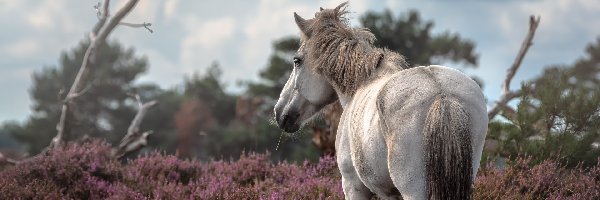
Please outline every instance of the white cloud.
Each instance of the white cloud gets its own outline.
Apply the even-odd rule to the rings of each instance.
[[[82,16],[78,16],[74,15],[74,12],[69,12],[69,8],[71,7],[71,2],[67,2],[66,0],[45,0],[41,2],[38,2],[30,7],[27,12],[26,19],[29,25],[38,30],[51,31],[55,30],[64,33],[72,33],[76,32],[80,33],[84,31],[85,24],[82,20]],[[94,16],[94,11],[90,2],[89,9],[90,14],[86,17]]]
[[[256,78],[257,71],[264,67],[267,63],[269,54],[272,52],[272,44],[274,40],[287,36],[294,35],[298,36],[299,32],[293,18],[294,11],[304,18],[312,18],[317,11],[319,11],[319,7],[328,8],[334,8],[346,0],[320,1],[312,1],[308,2],[273,0],[261,0],[257,5],[255,13],[244,17],[241,23],[243,30],[241,43],[238,48],[239,55],[238,59],[241,64],[238,69],[230,71],[225,71],[226,74],[231,72],[230,77],[238,79],[252,79]],[[361,0],[349,1],[349,6],[351,22],[356,23],[352,19],[368,9],[369,5],[367,1]],[[247,75],[252,73],[252,77]]]
[[[526,1],[515,3],[499,12],[496,22],[500,24],[503,34],[509,39],[521,39],[524,33],[522,33],[514,30],[519,29],[527,30],[527,17],[530,15],[541,16],[541,22],[537,31],[540,35],[535,37],[538,42],[550,42],[569,35],[575,35],[578,33],[573,33],[574,30],[582,30],[586,32],[578,34],[590,34],[594,35],[600,33],[600,26],[596,26],[593,22],[596,18],[597,14],[600,9],[600,1],[592,0],[561,0],[557,1]]]
[[[233,17],[228,17],[211,20],[200,23],[196,22],[195,18],[189,17],[186,21],[185,25],[188,33],[187,36],[182,39],[181,44],[181,61],[186,72],[193,72],[198,64],[199,63],[208,61],[201,58],[203,58],[214,59],[222,57],[223,43],[231,39],[236,29],[236,23]]]
[[[161,9],[160,8],[162,5],[160,1],[153,0],[149,1],[139,1],[136,5],[136,7],[122,20],[131,23],[135,23],[150,22],[155,21],[157,14]],[[128,1],[119,1],[118,6],[110,12],[115,13]]]
[[[33,67],[18,65],[13,68],[6,68],[0,67],[0,74],[3,76],[0,79],[0,90],[4,93],[0,107],[0,122],[4,120],[13,120],[22,121],[30,113],[29,109],[31,102],[28,93],[28,89],[30,86],[29,80],[33,71]]]
[[[22,0],[3,0],[1,1],[0,2],[0,9],[3,10],[12,11],[17,8],[19,8],[22,4]]]
[[[497,12],[495,18],[497,23],[501,30],[503,35],[506,37],[513,37],[518,34],[515,33],[516,22],[517,23],[522,24],[522,22],[525,22],[525,18],[521,20],[515,20],[514,13],[502,12]]]
[[[166,0],[164,5],[164,9],[163,11],[165,15],[165,18],[169,19],[173,17],[175,14],[176,9],[178,8],[179,0]]]
[[[27,17],[28,22],[34,27],[38,29],[48,29],[52,27],[52,20],[51,13],[47,10],[41,9],[43,8],[39,8],[34,11],[35,12],[30,13]]]
[[[296,12],[300,15],[306,18],[313,16],[314,12],[318,11],[318,6],[309,6],[296,2],[290,2],[275,0],[261,0],[258,6],[257,13],[253,16],[249,16],[244,24],[243,31],[244,42],[240,45],[240,52],[243,63],[251,63],[254,65],[246,65],[247,71],[257,71],[266,64],[267,58],[271,50],[272,41],[288,35],[297,35],[299,32],[293,18],[293,13]]]
[[[184,38],[183,42],[187,44],[203,46],[201,47],[206,48],[213,48],[232,36],[234,32],[236,27],[235,20],[230,17],[223,18],[209,21],[203,23],[196,27],[193,27],[191,33],[188,37]]]
[[[512,62],[528,30],[529,15],[541,16],[541,20],[533,41],[534,45],[529,50],[523,62],[512,83],[512,88],[518,88],[522,80],[528,80],[540,74],[544,67],[554,64],[569,64],[582,55],[584,46],[600,34],[600,28],[591,23],[597,18],[600,7],[600,2],[592,0],[562,0],[558,1],[519,1],[504,5],[499,8],[489,9],[492,14],[489,18],[490,28],[497,26],[501,37],[496,40],[505,42],[491,42],[484,37],[480,38],[477,45],[483,52],[481,59],[481,66],[476,73],[486,81],[486,96],[491,100],[495,100],[499,93],[499,87],[506,69]]]
[[[39,44],[34,40],[32,39],[22,39],[17,41],[2,48],[3,52],[9,55],[10,56],[21,58],[32,56],[39,52],[40,48]]]
[[[404,4],[405,4],[407,3],[403,0],[385,0],[386,4],[385,6],[389,8],[402,8]]]
[[[559,4],[546,3],[542,4],[540,1],[539,5],[533,4],[526,4],[522,7],[523,12],[528,12],[536,14],[539,14],[549,22],[554,23],[559,22],[566,22],[573,23],[572,25],[584,27],[598,27],[593,24],[589,24],[596,19],[597,14],[600,9],[600,2],[591,0],[572,0],[566,1],[562,0]]]
[[[6,73],[11,77],[15,79],[25,79],[30,78],[33,72],[33,68],[31,67],[18,67],[18,68],[11,70],[10,70],[7,72]]]
[[[368,10],[369,8],[369,0],[354,0],[350,1],[344,0],[330,0],[332,1],[327,1],[322,5],[318,5],[324,7],[322,8],[331,9],[336,7],[339,5],[344,2],[348,2],[348,11],[352,12],[353,13],[362,13]],[[316,11],[318,10],[313,10]]]
[[[162,86],[169,85],[174,85],[179,84],[183,75],[183,71],[179,68],[177,64],[164,56],[162,52],[158,49],[148,49],[146,50],[141,50],[137,53],[145,55],[148,59],[149,68],[148,69],[148,73],[140,77],[136,82],[149,82],[156,83]]]
[[[215,61],[221,62],[224,73],[224,80],[231,83],[238,79],[252,79],[257,77],[257,72],[267,64],[273,41],[287,35],[299,35],[291,13],[296,12],[306,18],[312,18],[319,7],[332,8],[347,0],[314,0],[306,1],[284,0],[265,0],[249,2],[231,0],[207,1],[153,0],[140,2],[125,20],[132,23],[151,22],[156,33],[151,34],[142,29],[117,28],[111,37],[122,42],[126,46],[133,46],[139,54],[147,56],[150,64],[149,73],[139,81],[157,82],[165,88],[180,82],[183,74],[197,71]],[[527,17],[531,14],[542,15],[542,21],[535,38],[534,43],[517,75],[538,74],[544,66],[553,63],[569,63],[583,53],[583,47],[600,33],[600,27],[595,24],[600,8],[600,0],[521,1],[498,2],[494,1],[474,2],[462,2],[387,0],[372,1],[364,0],[349,0],[351,25],[360,26],[356,19],[368,9],[382,10],[388,6],[395,16],[409,9],[418,9],[424,20],[435,21],[434,33],[449,30],[474,41],[481,56],[479,69],[468,71],[481,76],[486,81],[486,94],[492,101],[497,97],[498,89],[506,69],[510,65],[527,30]],[[0,59],[0,66],[30,66],[34,69],[57,62],[59,52],[74,47],[97,20],[92,6],[98,1],[38,0],[0,0],[0,22],[7,31],[0,32],[0,51],[7,56]],[[24,70],[3,74],[1,79],[19,77],[23,97],[7,98],[1,105],[27,98],[26,94],[30,71]],[[125,1],[111,1],[111,13],[115,14]],[[528,77],[515,77],[516,84]]]

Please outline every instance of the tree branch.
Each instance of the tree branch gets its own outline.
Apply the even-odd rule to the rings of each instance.
[[[99,19],[99,20],[95,25],[92,30],[90,39],[91,38],[95,38],[95,37],[104,25],[109,15],[109,5],[110,1],[108,0],[104,0],[103,3],[102,7],[98,7],[100,6],[100,3],[96,6],[97,12]]]
[[[513,122],[517,122],[515,121],[517,118],[517,114],[515,110],[511,107],[505,104],[501,105],[499,105],[499,108],[502,112],[502,116],[512,121]]]
[[[532,43],[535,33],[540,21],[539,15],[537,18],[532,15],[529,21],[529,30],[522,44],[519,52],[516,57],[514,62],[511,67],[507,70],[507,74],[505,79],[501,87],[501,95],[499,99],[496,103],[488,112],[488,117],[491,121],[498,113],[501,109],[501,107],[506,107],[508,102],[517,97],[523,95],[521,90],[514,91],[510,91],[510,85],[511,81],[516,73],[522,62],[529,48],[533,43]],[[529,88],[529,90],[533,90],[533,88]]]
[[[153,131],[148,131],[141,133],[139,131],[139,127],[142,121],[146,114],[148,109],[157,104],[157,101],[153,100],[142,104],[138,94],[135,97],[139,105],[139,109],[136,115],[129,126],[127,134],[123,138],[117,148],[113,150],[113,156],[119,158],[131,152],[134,152],[147,145],[147,138]]]
[[[82,64],[70,89],[65,98],[65,102],[62,106],[60,120],[57,126],[57,135],[52,140],[48,148],[54,148],[62,145],[67,137],[70,133],[70,128],[69,124],[72,119],[73,112],[72,110],[74,97],[80,96],[82,90],[89,77],[91,70],[96,63],[96,56],[98,47],[102,44],[104,44],[106,39],[116,26],[133,8],[137,4],[138,0],[129,0],[124,7],[122,7],[110,20],[107,25],[106,22],[109,16],[109,0],[104,0],[103,3],[102,8],[96,8],[102,10],[100,19],[93,28],[90,34],[90,44],[85,52]]]
[[[503,93],[500,98],[488,112],[488,117],[490,120],[494,118],[502,109],[503,107],[507,107],[507,103],[513,99],[517,97],[521,96],[522,92],[521,90],[516,90],[518,91],[506,92],[508,93]]]
[[[92,86],[92,84],[90,84],[87,86],[81,91],[77,93],[71,94],[71,96],[66,96],[64,100],[62,101],[65,103],[66,103],[72,100],[73,99],[77,98],[83,95],[89,91]]]
[[[130,0],[114,15],[116,16],[112,17],[108,24],[105,26],[99,34],[97,39],[100,41],[104,42],[108,36],[114,29],[125,16],[134,8],[138,1],[139,0]]]
[[[521,46],[521,48],[513,64],[507,71],[507,75],[502,86],[502,93],[506,93],[510,91],[510,83],[516,72],[520,66],[529,48],[533,43],[532,42],[536,30],[538,26],[540,21],[540,17],[535,18],[534,16],[530,16],[529,27],[529,31]]]
[[[134,28],[138,28],[142,27],[146,29],[151,33],[153,33],[153,30],[149,28],[152,24],[150,23],[142,22],[144,23],[138,24],[125,22],[121,22],[118,24],[122,25],[127,26]]]
[[[0,152],[0,165],[1,165],[5,163],[13,165],[16,165],[20,163],[20,161],[16,160],[13,159],[5,156]]]

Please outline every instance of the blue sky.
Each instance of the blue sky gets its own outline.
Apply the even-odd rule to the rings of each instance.
[[[173,0],[141,0],[135,9],[125,20],[132,23],[151,22],[155,31],[152,35],[145,30],[119,26],[110,38],[118,40],[126,46],[135,48],[138,55],[147,57],[150,65],[149,71],[140,78],[139,82],[154,82],[167,89],[181,83],[183,77],[194,72],[202,72],[214,61],[219,62],[224,72],[223,77],[230,86],[229,91],[236,91],[236,80],[257,80],[258,70],[266,65],[273,40],[298,33],[291,13],[296,12],[305,17],[311,17],[320,7],[335,7],[341,0],[324,1],[274,0],[249,1],[218,0],[193,1]],[[584,48],[600,35],[600,0],[559,0],[549,1],[537,0],[481,1],[469,0],[457,1],[351,0],[349,9],[353,12],[350,16],[352,26],[359,26],[358,17],[368,10],[379,11],[389,8],[397,15],[411,9],[419,10],[423,19],[435,21],[434,33],[454,32],[476,43],[476,52],[480,55],[479,68],[466,70],[468,74],[481,77],[485,83],[484,93],[491,102],[499,98],[500,85],[505,76],[505,71],[512,63],[528,28],[528,16],[532,14],[541,16],[542,20],[531,48],[513,82],[513,88],[518,86],[520,82],[539,75],[545,66],[556,64],[570,64],[584,55]],[[83,39],[97,20],[93,6],[96,0],[0,0],[0,90],[2,94],[0,101],[0,122],[10,120],[24,121],[30,113],[31,103],[28,92],[31,85],[31,74],[45,66],[57,65],[60,53],[72,48]],[[113,0],[110,7],[113,14],[126,0]],[[460,68],[458,63],[439,63]]]

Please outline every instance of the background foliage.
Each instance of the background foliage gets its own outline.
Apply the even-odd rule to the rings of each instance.
[[[505,109],[502,114],[508,121],[494,121],[490,124],[487,138],[491,141],[498,141],[498,148],[487,152],[489,155],[512,158],[522,155],[531,156],[534,163],[539,163],[549,158],[556,159],[567,166],[572,167],[582,164],[586,166],[596,165],[600,154],[598,146],[600,131],[600,74],[600,37],[596,42],[589,45],[586,50],[586,55],[571,65],[561,66],[551,66],[545,69],[542,75],[524,84],[522,89],[527,92],[522,97],[515,111]],[[527,89],[534,87],[533,91]]]
[[[84,137],[103,138],[115,145],[126,132],[127,128],[137,109],[132,94],[139,94],[143,101],[158,100],[159,104],[150,110],[141,126],[142,130],[154,130],[149,146],[145,151],[156,149],[183,157],[203,159],[238,157],[242,151],[262,152],[269,151],[272,159],[299,161],[306,159],[317,161],[320,151],[310,143],[311,129],[292,135],[284,134],[275,126],[271,124],[272,108],[292,69],[292,58],[299,45],[299,39],[295,37],[285,37],[272,43],[274,51],[264,69],[259,72],[260,81],[243,83],[245,90],[240,95],[226,92],[227,85],[223,83],[219,64],[215,62],[202,73],[197,73],[185,78],[178,87],[167,89],[163,89],[152,83],[136,83],[136,78],[146,72],[148,65],[144,57],[136,57],[133,49],[125,49],[115,40],[101,47],[98,60],[102,62],[93,73],[94,80],[88,91],[78,102],[75,135],[71,140]],[[446,33],[438,35],[432,35],[433,22],[421,20],[418,12],[414,11],[394,17],[389,10],[382,13],[371,12],[360,18],[362,25],[373,30],[378,39],[377,45],[404,53],[415,64],[431,64],[435,59],[466,63],[466,66],[476,67],[478,55],[474,53],[474,44],[455,34]],[[33,155],[41,151],[55,134],[55,128],[60,112],[59,92],[71,86],[88,44],[84,41],[78,47],[63,53],[58,66],[50,66],[34,74],[34,83],[30,93],[34,103],[32,116],[23,124],[12,122],[5,123],[1,128],[0,133],[12,137],[22,144],[26,145],[27,152]],[[423,48],[415,48],[405,43],[410,43]]]

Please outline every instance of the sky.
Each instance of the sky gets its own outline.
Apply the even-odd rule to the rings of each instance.
[[[140,0],[137,6],[123,21],[133,23],[151,22],[154,34],[143,29],[120,26],[110,35],[109,40],[117,40],[125,46],[135,48],[137,56],[146,56],[149,62],[149,70],[137,81],[156,83],[163,88],[172,88],[182,83],[183,77],[198,72],[202,72],[214,62],[218,62],[223,70],[223,78],[229,86],[228,91],[239,92],[240,88],[235,84],[240,80],[258,80],[258,71],[266,66],[273,41],[280,38],[300,34],[293,20],[293,11],[306,18],[310,18],[320,7],[333,8],[342,0],[235,0],[205,0],[201,1],[165,0]],[[513,62],[528,29],[529,15],[541,16],[541,22],[531,47],[512,83],[512,88],[518,88],[521,82],[540,75],[545,66],[570,64],[583,57],[585,47],[600,36],[600,0],[485,0],[481,1],[469,0],[450,1],[434,0],[350,0],[349,5],[351,26],[359,27],[358,18],[367,11],[380,12],[388,8],[397,16],[411,9],[419,11],[423,19],[434,21],[433,33],[453,32],[476,43],[476,52],[479,56],[479,67],[475,69],[465,69],[465,73],[479,77],[485,82],[484,93],[490,105],[500,96],[500,87],[508,68]],[[31,113],[31,101],[28,93],[32,83],[32,73],[45,67],[56,66],[61,53],[72,49],[87,35],[97,20],[96,13],[93,7],[98,0],[0,0],[0,123],[11,120],[23,122]],[[112,0],[110,13],[114,13],[127,1],[123,0]],[[460,63],[438,63],[463,70]]]

